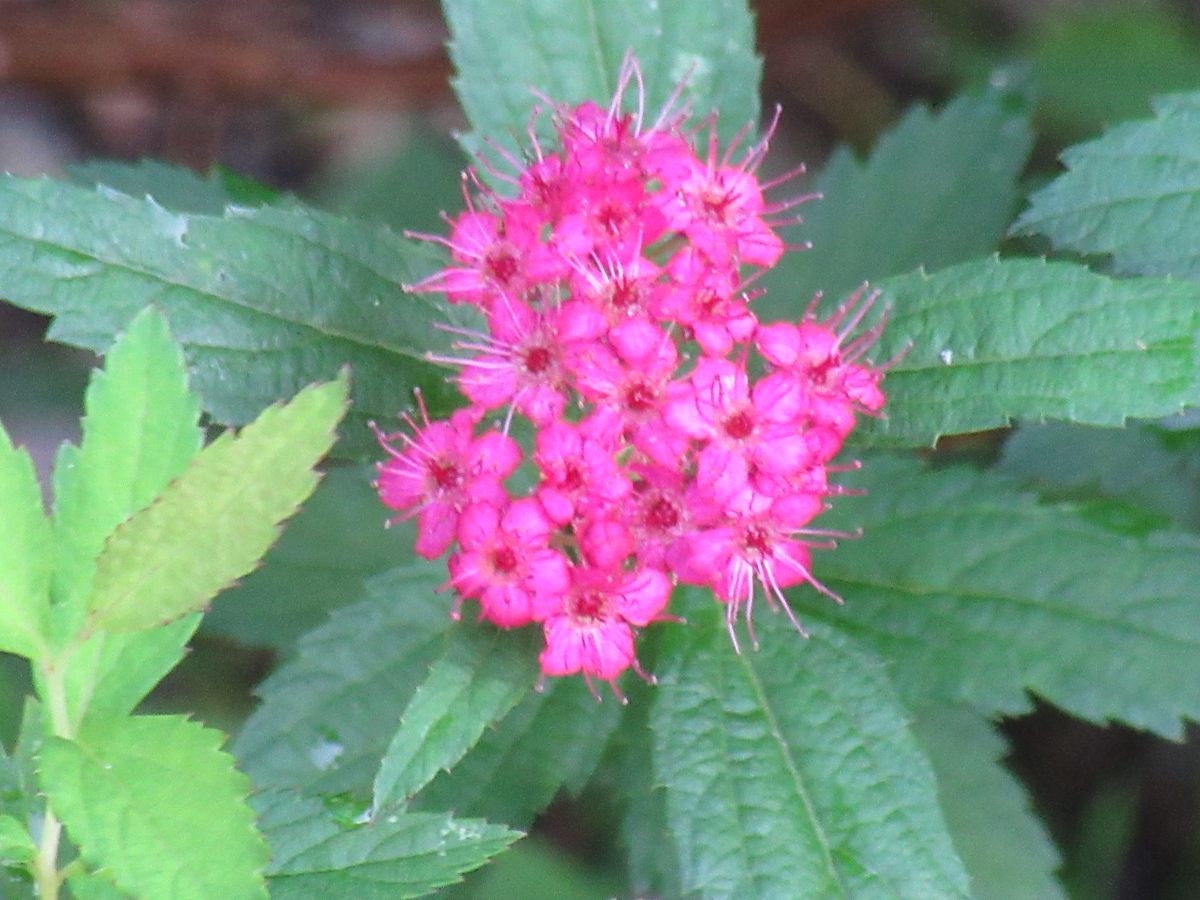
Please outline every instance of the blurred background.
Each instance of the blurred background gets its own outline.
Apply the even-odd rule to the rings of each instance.
[[[155,158],[206,172],[215,163],[337,211],[408,228],[437,231],[440,206],[455,194],[462,157],[450,134],[465,126],[449,85],[445,26],[434,0],[76,0],[0,0],[0,169],[17,174],[88,178],[87,160]],[[778,167],[802,158],[815,170],[839,142],[864,153],[912,102],[938,104],[1004,65],[1033,85],[1038,142],[1027,177],[1033,185],[1053,174],[1058,152],[1118,121],[1148,115],[1151,94],[1200,88],[1200,4],[1177,0],[764,0],[754,5],[765,64],[764,109],[778,102],[785,112],[773,149]],[[1008,763],[1025,782],[1064,855],[1063,877],[1072,896],[1083,898],[1200,898],[1200,739],[1172,744],[1121,727],[1097,728],[1041,706],[1034,714],[1002,723],[1013,750]],[[78,351],[42,342],[46,320],[0,304],[0,419],[46,471],[58,442],[77,437],[82,391],[93,359]],[[483,872],[461,893],[489,897],[602,897],[614,894],[610,814],[599,797],[554,806],[530,840]],[[274,664],[272,651],[201,636],[191,657],[152,698],[156,709],[195,710],[206,721],[233,731],[253,703],[252,687]],[[0,740],[12,741],[27,677],[15,661],[0,657]],[[994,433],[967,445],[967,451],[985,454],[1004,438]]]

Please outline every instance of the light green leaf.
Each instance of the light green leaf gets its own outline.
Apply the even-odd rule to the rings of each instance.
[[[129,895],[121,891],[102,875],[95,873],[83,873],[70,876],[67,882],[74,900],[129,900]]]
[[[202,446],[198,400],[189,392],[187,374],[180,348],[171,339],[165,319],[158,311],[149,308],[138,315],[107,354],[104,369],[94,373],[86,393],[81,447],[63,445],[55,469],[55,526],[59,552],[54,588],[58,617],[64,621],[64,635],[73,634],[92,588],[96,559],[112,532],[134,513],[148,506],[186,467]]]
[[[333,609],[353,603],[365,596],[365,579],[413,558],[414,529],[406,523],[387,529],[384,524],[392,513],[382,506],[371,482],[374,472],[363,466],[330,470],[300,512],[288,523],[280,540],[268,553],[261,569],[250,574],[242,583],[219,595],[203,623],[203,630],[230,636],[245,644],[290,648],[300,635],[323,623]]]
[[[1116,272],[1167,275],[1200,281],[1200,152],[1200,93],[1157,98],[1154,104],[1156,119],[1121,124],[1095,140],[1068,149],[1061,158],[1069,170],[1031,197],[1030,206],[1012,227],[1015,232],[1045,234],[1056,246],[1090,254],[1111,254]]]
[[[134,631],[155,627],[200,609],[226,585],[252,570],[278,536],[279,522],[293,514],[315,487],[319,476],[312,470],[333,444],[336,427],[345,410],[348,385],[345,378],[305,389],[286,405],[270,407],[236,436],[228,432],[202,451],[184,473],[165,490],[154,503],[117,528],[99,557],[89,615],[95,627],[109,631]]]
[[[481,865],[520,837],[519,833],[478,820],[450,818],[446,813],[399,813],[359,824],[340,825],[319,800],[269,793],[258,800],[262,827],[272,846],[272,861],[268,870],[272,900],[309,900],[315,896],[330,900],[397,900],[424,895],[459,880],[462,874]]]
[[[0,541],[0,650],[28,657],[37,657],[46,643],[47,617],[54,554],[52,533],[43,508],[41,491],[32,461],[27,451],[15,448],[4,428],[0,425],[0,521],[4,521],[4,536]]]
[[[885,419],[864,422],[861,429],[867,442],[913,445],[931,445],[939,436],[988,429],[1008,424],[1012,418],[1051,418],[1118,427],[1128,418],[1167,415],[1200,400],[1200,355],[1195,344],[1200,323],[1200,286],[1154,279],[1112,280],[1073,263],[988,259],[959,265],[931,275],[916,273],[887,280],[883,285],[885,302],[891,307],[891,319],[874,353],[882,361],[909,349],[888,374],[884,386],[888,396]]]
[[[478,740],[484,729],[503,717],[534,687],[536,675],[536,652],[530,642],[489,628],[461,626],[456,627],[444,652],[430,665],[426,679],[419,685],[406,706],[398,728],[385,754],[374,784],[374,810],[379,811],[401,805],[436,775],[439,769],[450,769]]]
[[[928,471],[911,461],[872,455],[861,472],[842,477],[846,485],[867,490],[866,498],[842,498],[820,522],[824,528],[864,527],[864,538],[847,541],[813,561],[816,575],[846,599],[841,608],[807,590],[795,591],[792,601],[802,618],[828,620],[889,660],[889,673],[901,696],[914,708],[938,701],[967,703],[986,715],[1028,711],[1030,690],[1076,715],[1098,722],[1115,719],[1171,737],[1182,736],[1180,718],[1200,719],[1200,682],[1178,676],[1193,669],[1200,649],[1200,618],[1195,615],[1196,584],[1200,584],[1200,537],[1165,530],[1134,537],[1069,507],[1042,505],[1001,476],[959,468]]]
[[[368,599],[335,611],[327,623],[299,640],[294,657],[265,681],[259,690],[264,702],[245,724],[232,748],[258,787],[283,787],[331,793],[350,792],[368,799],[379,762],[397,728],[407,700],[441,650],[449,627],[448,600],[433,593],[446,577],[443,568],[420,562],[377,577],[370,582]]]
[[[108,352],[104,370],[94,373],[85,398],[86,411],[81,446],[62,445],[54,472],[55,497],[54,526],[58,552],[53,586],[55,626],[59,641],[73,637],[81,626],[92,587],[96,560],[109,536],[129,516],[147,506],[187,465],[202,445],[198,402],[188,389],[187,372],[178,346],[172,341],[162,315],[151,309],[140,313]],[[192,620],[149,635],[93,635],[69,657],[64,677],[69,711],[76,726],[92,706],[103,716],[127,713],[177,662],[196,623]]]
[[[1007,750],[1004,742],[981,716],[964,707],[928,707],[918,712],[913,727],[919,742],[931,761],[937,778],[939,799],[956,848],[971,878],[971,896],[977,900],[1053,900],[1066,896],[1054,873],[1060,864],[1057,853],[1041,823],[1030,810],[1028,798],[1019,782],[998,763]]]
[[[194,385],[216,422],[238,425],[251,421],[263,408],[350,364],[354,372],[355,421],[389,418],[411,401],[411,387],[420,385],[432,409],[446,409],[455,399],[441,368],[425,362],[426,350],[447,348],[449,337],[433,327],[448,317],[444,305],[426,295],[406,295],[400,287],[429,273],[437,264],[436,255],[380,226],[357,224],[295,204],[250,209],[232,208],[221,217],[173,212],[151,201],[49,181],[0,176],[0,280],[5,298],[14,304],[55,316],[50,338],[102,351],[138,310],[153,302],[165,313],[192,366]],[[354,435],[359,449],[375,443],[363,429]]]
[[[95,160],[68,165],[68,173],[73,181],[84,186],[102,186],[135,198],[152,197],[156,203],[171,211],[220,215],[230,204],[253,205],[268,202],[275,197],[274,192],[260,185],[253,192],[238,188],[249,181],[232,181],[224,170],[216,167],[204,176],[190,169],[151,159],[142,159],[135,163],[111,160]]]
[[[224,736],[182,717],[153,717],[122,718],[84,732],[76,742],[51,737],[41,751],[41,776],[52,807],[89,865],[104,869],[119,889],[145,900],[201,900],[267,897],[261,873],[267,859],[267,849],[254,827],[254,815],[244,801],[250,787],[247,779],[235,770],[232,758],[219,749]]]
[[[677,628],[664,638],[658,673],[660,681],[652,717],[655,774],[666,787],[667,817],[679,855],[684,892],[708,896],[857,896],[966,897],[967,877],[951,845],[937,802],[933,773],[905,725],[905,715],[890,688],[882,664],[873,655],[833,629],[818,627],[807,642],[780,616],[758,616],[762,650],[734,653],[715,603],[698,590],[688,612],[689,626]]]
[[[578,794],[590,778],[620,717],[620,705],[614,702],[597,703],[580,678],[552,679],[542,692],[528,692],[517,706],[484,735],[450,771],[441,773],[413,799],[410,808],[431,811],[453,809],[457,813],[526,829],[561,789]]]
[[[33,859],[37,854],[37,849],[26,825],[12,816],[5,814],[0,816],[0,865],[21,865]]]
[[[576,103],[589,99],[607,105],[615,92],[622,60],[630,50],[640,62],[645,88],[645,121],[649,125],[680,82],[688,81],[683,95],[695,120],[719,112],[719,132],[726,142],[744,126],[757,124],[761,61],[754,51],[754,24],[744,0],[693,0],[687,3],[644,3],[637,0],[444,0],[442,5],[451,30],[450,52],[458,73],[453,84],[474,131],[464,142],[470,152],[485,148],[488,140],[515,152],[519,145],[513,136],[525,133],[534,106],[540,104],[532,89],[557,102]],[[637,97],[635,84],[626,91],[630,108]]]
[[[794,240],[813,242],[809,251],[787,254],[762,282],[768,293],[754,303],[766,318],[797,318],[817,291],[836,299],[866,281],[907,272],[921,266],[936,269],[993,251],[1003,236],[1018,203],[1017,180],[1034,142],[1025,100],[1015,94],[990,91],[981,95],[962,94],[937,113],[918,105],[878,141],[868,160],[860,162],[848,147],[837,150],[811,186],[823,196],[799,207],[804,223],[794,231]]]
[[[117,634],[102,632],[93,633],[69,658],[65,676],[69,710],[76,727],[84,721],[102,722],[131,712],[137,705],[182,659],[187,644],[200,622],[201,614],[196,613],[162,627],[142,632]]]

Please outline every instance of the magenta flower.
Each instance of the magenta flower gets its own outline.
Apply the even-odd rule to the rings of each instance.
[[[547,617],[544,624],[546,646],[539,658],[543,672],[548,675],[568,675],[577,673],[611,682],[629,667],[639,671],[634,646],[634,629],[647,626],[662,613],[668,602],[671,588],[669,579],[657,569],[644,568],[625,573],[614,573],[603,569],[577,568],[572,572],[572,586],[563,598],[559,610]]]
[[[519,446],[507,436],[493,431],[473,438],[474,418],[466,411],[459,411],[449,421],[428,423],[420,429],[409,419],[414,434],[377,435],[391,458],[378,466],[377,489],[384,504],[405,514],[401,518],[418,515],[417,553],[427,559],[436,558],[446,551],[453,542],[460,512],[468,503],[481,500],[500,502],[507,496],[501,484],[520,464],[522,456]]]
[[[474,503],[463,512],[457,529],[461,550],[449,560],[450,582],[463,598],[478,598],[481,608],[481,617],[503,628],[515,627],[542,620],[557,608],[558,601],[570,584],[568,560],[559,552],[549,548],[548,543],[553,527],[536,501],[527,498],[513,501],[505,510],[489,502]]]
[[[665,618],[673,582],[707,586],[723,605],[735,649],[737,620],[744,616],[752,638],[752,606],[759,595],[792,615],[785,592],[802,583],[830,595],[812,573],[811,551],[841,537],[811,524],[839,493],[834,460],[859,415],[881,412],[883,371],[865,359],[883,325],[861,328],[876,298],[861,291],[822,321],[811,306],[799,321],[761,324],[748,287],[788,249],[776,231],[782,214],[807,196],[776,203],[767,194],[799,171],[765,185],[756,176],[771,134],[744,150],[719,150],[712,121],[701,146],[672,101],[652,120],[644,113],[638,65],[627,60],[610,104],[552,105],[521,156],[499,150],[501,165],[484,162],[490,177],[509,187],[504,198],[468,174],[468,209],[453,220],[450,238],[428,238],[449,247],[451,264],[413,287],[482,308],[486,330],[455,330],[454,354],[429,357],[459,369],[455,381],[470,405],[447,422],[413,426],[413,436],[383,439],[392,457],[380,467],[378,486],[383,503],[419,518],[418,553],[431,557],[446,551],[456,603],[478,599],[482,618],[505,629],[540,622],[546,643],[540,657],[543,673],[613,681],[628,668],[641,673],[635,653],[636,631]],[[530,435],[523,493],[512,493],[523,452],[509,435]],[[475,434],[484,416],[500,412],[499,429]]]

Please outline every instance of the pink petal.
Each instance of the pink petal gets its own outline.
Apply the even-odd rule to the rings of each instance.
[[[490,544],[496,533],[500,520],[499,508],[489,503],[479,502],[468,505],[461,515],[458,524],[458,539],[463,548],[467,550],[474,550]]]
[[[582,670],[583,658],[583,639],[566,616],[555,616],[546,620],[544,630],[546,645],[539,657],[539,662],[543,672],[548,675],[559,676],[574,674]]]
[[[502,628],[519,627],[531,623],[530,596],[523,587],[517,585],[501,583],[487,585],[480,594],[480,603],[484,618]]]
[[[451,504],[442,502],[430,503],[418,514],[418,531],[415,547],[416,553],[426,559],[432,560],[442,555],[453,543],[459,515]]]
[[[671,584],[666,575],[655,569],[645,568],[630,574],[620,592],[620,614],[628,622],[639,627],[644,627],[654,620],[667,606],[671,593]]]

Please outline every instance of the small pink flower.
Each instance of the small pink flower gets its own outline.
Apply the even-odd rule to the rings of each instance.
[[[667,604],[671,589],[669,578],[656,569],[644,568],[622,573],[577,567],[572,573],[572,586],[563,599],[560,609],[546,618],[544,625],[546,645],[539,658],[543,672],[548,675],[559,676],[579,673],[611,682],[629,667],[639,671],[634,646],[634,629],[644,627],[660,616]]]
[[[582,429],[560,421],[546,426],[537,434],[534,460],[543,476],[537,490],[537,497],[550,520],[560,525],[566,524],[578,515],[596,515],[604,512],[619,502],[632,488],[615,459],[612,450],[603,443],[586,437]]]
[[[463,513],[457,530],[461,550],[449,559],[450,583],[463,598],[479,598],[482,617],[503,628],[515,627],[542,620],[557,608],[570,584],[568,560],[559,552],[549,548],[548,543],[553,527],[535,500],[525,498],[514,501],[505,509],[488,502],[472,504]]]
[[[514,205],[504,213],[470,210],[462,213],[454,222],[449,240],[433,235],[414,235],[447,246],[455,264],[407,288],[415,292],[443,292],[451,302],[467,302],[488,309],[498,296],[521,297],[532,285],[552,281],[564,271],[563,263],[552,256],[540,241],[540,222],[533,213]]]
[[[840,603],[840,599],[812,576],[809,544],[795,535],[806,533],[806,526],[824,507],[821,498],[815,495],[795,494],[773,500],[745,494],[745,505],[728,518],[726,524],[694,533],[689,537],[686,562],[679,567],[681,580],[710,585],[718,599],[727,604],[726,624],[735,647],[738,643],[734,626],[743,608],[755,643],[752,619],[756,583],[768,602],[782,607],[797,630],[805,632],[791,610],[783,591],[787,587],[806,582]]]
[[[492,431],[473,438],[475,420],[466,410],[455,413],[449,421],[428,422],[420,429],[409,419],[414,434],[377,435],[391,458],[379,465],[376,485],[381,501],[391,508],[418,517],[417,553],[426,559],[433,559],[445,552],[453,541],[460,513],[469,503],[480,500],[500,502],[508,495],[501,484],[517,467],[523,458],[519,446],[508,436]]]
[[[489,315],[490,333],[458,332],[468,339],[456,342],[455,349],[477,351],[477,356],[464,358],[429,355],[431,360],[459,365],[463,370],[458,378],[459,389],[482,411],[508,406],[527,415],[537,425],[549,424],[560,416],[566,404],[567,373],[563,365],[564,343],[557,329],[557,316],[555,310],[537,311],[521,301],[504,299],[496,304]]]
[[[796,421],[804,409],[805,398],[794,388],[794,381],[767,376],[751,388],[745,366],[721,359],[700,359],[689,382],[673,384],[664,417],[667,423],[692,437],[706,442],[698,457],[697,485],[721,502],[745,485],[751,466],[780,474],[799,470],[809,462],[809,448],[802,431],[796,427]]]

